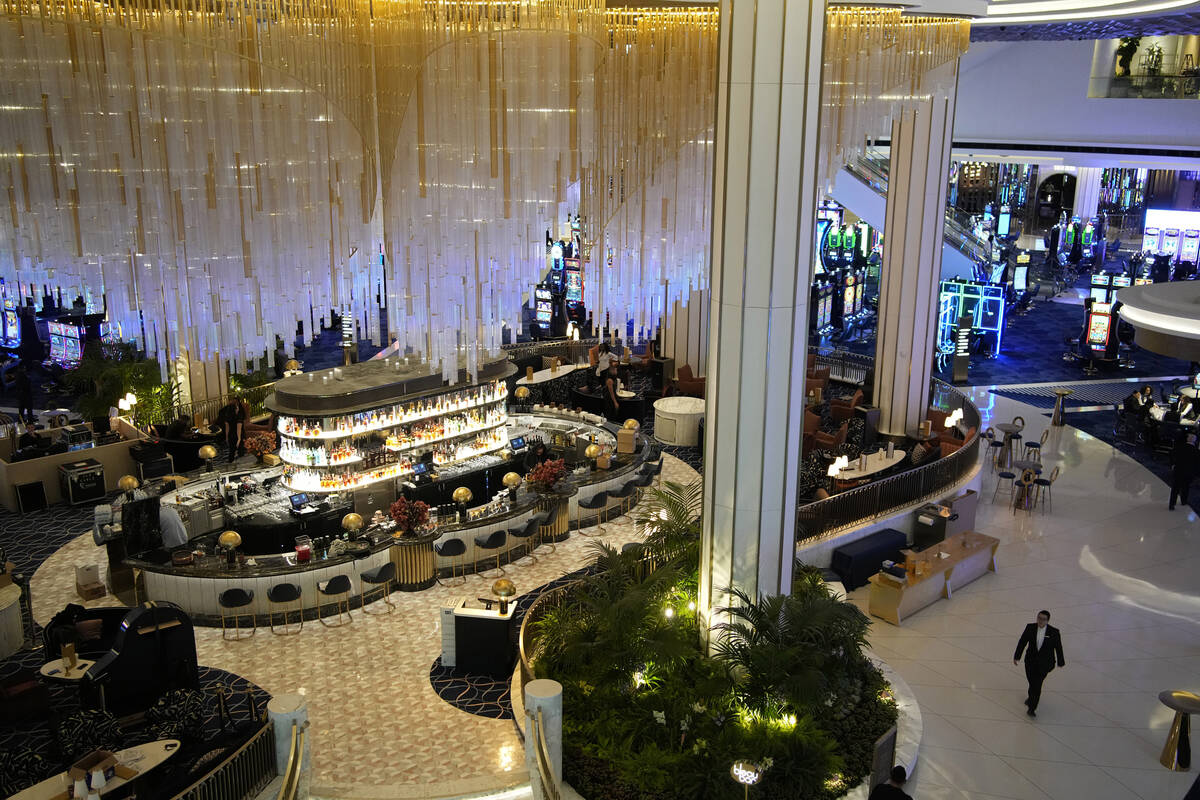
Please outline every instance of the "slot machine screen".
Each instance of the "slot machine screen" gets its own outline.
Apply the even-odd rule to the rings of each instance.
[[[824,248],[822,245],[826,243],[827,233],[832,223],[829,219],[818,218],[817,223],[817,236],[816,240],[818,244],[815,267],[816,274],[820,274],[824,273],[824,262],[821,253]]]
[[[1011,226],[1011,214],[1006,206],[1002,206],[997,221],[997,227],[996,234],[1001,237],[1009,235]]]
[[[1133,280],[1129,276],[1123,275],[1116,275],[1112,277],[1112,286],[1115,288],[1124,288],[1130,286]]]
[[[64,360],[69,363],[77,362],[81,360],[81,356],[80,339],[71,337],[64,337],[65,353]]]
[[[1145,285],[1149,285],[1153,283],[1152,279],[1148,278],[1135,278],[1134,281],[1134,285],[1139,286]]]
[[[582,302],[583,277],[578,260],[570,259],[565,262],[566,267],[565,272],[565,290],[567,303],[578,304]]]
[[[536,307],[536,318],[539,324],[544,327],[548,327],[552,319],[551,291],[544,289],[535,289]]]
[[[1111,304],[1098,302],[1093,304],[1088,327],[1088,343],[1093,349],[1102,350],[1107,346],[1111,321]]]
[[[824,292],[820,302],[820,306],[819,327],[826,327],[831,323],[832,307],[832,291],[827,288]]]
[[[861,312],[863,305],[863,299],[865,284],[865,278],[861,275],[856,283],[855,292],[855,302],[854,309],[855,313]]]
[[[61,363],[65,358],[66,354],[65,337],[57,333],[51,332],[50,337],[50,360]]]
[[[1149,252],[1157,255],[1159,248],[1160,230],[1157,228],[1147,227],[1144,232],[1142,248],[1143,252]]]
[[[848,315],[852,314],[854,310],[855,284],[855,279],[853,275],[848,275],[845,279],[845,286],[843,296],[843,314]]]
[[[1013,281],[1014,290],[1018,292],[1024,292],[1027,288],[1027,281],[1028,265],[1018,265],[1014,268]]]
[[[1093,275],[1091,282],[1091,290],[1090,295],[1092,299],[1099,303],[1107,303],[1109,298],[1110,275]]]

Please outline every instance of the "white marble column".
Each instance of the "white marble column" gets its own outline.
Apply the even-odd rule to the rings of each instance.
[[[790,591],[795,534],[794,523],[803,421],[803,390],[816,206],[817,139],[825,0],[722,0],[714,179],[713,228],[706,413],[704,518],[699,606],[709,625],[721,621],[712,610],[727,603],[726,589],[733,585],[756,597]]]
[[[892,127],[889,178],[879,308],[874,389],[874,401],[880,410],[879,431],[886,435],[902,435],[918,426],[927,411],[937,325],[937,299],[941,270],[944,218],[955,108],[955,82],[952,77],[945,83],[951,87],[946,94],[936,95],[899,114]],[[941,69],[956,70],[956,62]]]
[[[555,680],[537,679],[529,682],[524,686],[525,734],[526,766],[529,775],[534,800],[549,800],[543,790],[543,783],[561,793],[562,785],[562,750],[563,686]],[[541,712],[542,732],[545,741],[551,775],[540,775],[534,720]]]
[[[1085,221],[1096,216],[1099,204],[1102,174],[1102,169],[1097,167],[1087,168],[1078,168],[1076,175],[1077,179],[1073,214]]]

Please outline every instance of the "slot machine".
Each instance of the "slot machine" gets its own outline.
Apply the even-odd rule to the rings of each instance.
[[[1110,296],[1115,300],[1116,296],[1116,293],[1119,289],[1129,287],[1132,283],[1132,278],[1127,275],[1112,275],[1112,291]]]
[[[552,290],[561,291],[564,283],[564,243],[560,241],[552,244],[550,250],[550,273],[546,280],[552,288]]]
[[[21,322],[16,302],[13,298],[5,297],[3,303],[2,332],[2,346],[6,348],[17,348],[20,344]]]
[[[1143,233],[1142,252],[1157,255],[1161,249],[1162,230],[1152,227],[1147,227]]]
[[[833,331],[832,318],[833,300],[834,288],[832,284],[824,283],[821,298],[819,310],[820,323],[819,332],[822,337],[827,336]]]
[[[817,226],[816,242],[818,243],[815,261],[815,274],[825,274],[825,259],[823,255],[827,238],[828,232],[832,224],[831,220],[818,217]]]
[[[536,323],[541,332],[546,335],[549,331],[553,317],[553,296],[551,290],[540,284],[535,290],[535,315]]]
[[[849,266],[853,264],[857,250],[857,232],[854,226],[851,225],[843,227],[842,234],[842,242],[841,261],[844,265]]]
[[[840,256],[842,247],[842,235],[841,228],[835,224],[831,224],[826,237],[826,242],[822,250],[822,254],[826,271],[828,272],[837,268],[840,264],[841,260]]]
[[[1090,219],[1083,227],[1082,232],[1082,246],[1086,254],[1090,253],[1094,243],[1094,238],[1095,228],[1093,223]]]
[[[1107,303],[1111,302],[1112,295],[1111,282],[1112,276],[1098,272],[1091,277],[1090,286],[1090,297],[1096,302],[1103,303]]]
[[[1162,245],[1159,255],[1168,256],[1173,260],[1179,258],[1181,239],[1181,232],[1177,229],[1165,229],[1163,234]]]
[[[1076,225],[1076,219],[1063,225],[1062,241],[1060,249],[1069,253],[1070,249],[1074,246],[1077,234]]]
[[[855,313],[855,301],[857,281],[857,274],[850,270],[846,270],[842,284],[843,288],[843,315],[845,321],[853,320]]]
[[[999,237],[1004,237],[1009,235],[1011,230],[1011,211],[1009,205],[1001,205],[996,225],[996,235]]]
[[[1019,263],[1015,266],[1013,274],[1013,290],[1018,296],[1024,293],[1027,289],[1028,282],[1027,278],[1028,272],[1028,256],[1024,256],[1027,260],[1026,263]]]
[[[573,311],[583,304],[582,294],[584,286],[583,275],[579,258],[564,258],[565,297],[569,311]]]
[[[1093,300],[1089,306],[1088,313],[1086,342],[1088,353],[1092,358],[1098,359],[1111,360],[1116,358],[1118,346],[1116,331],[1117,327],[1117,304],[1105,302],[1097,302]]]
[[[1188,230],[1184,232],[1180,252],[1180,260],[1197,264],[1197,261],[1200,256],[1200,230]]]
[[[866,277],[864,271],[856,271],[855,299],[854,303],[855,315],[859,317],[864,316],[864,296]]]

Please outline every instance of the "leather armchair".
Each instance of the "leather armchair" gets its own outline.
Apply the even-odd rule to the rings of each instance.
[[[806,409],[804,417],[804,423],[802,443],[802,452],[808,453],[813,448],[815,434],[820,431],[820,427],[821,419],[820,415],[814,413]]]
[[[854,408],[863,401],[863,392],[860,388],[849,400],[833,399],[830,402],[830,409],[833,420],[848,421],[853,415]]]
[[[705,395],[705,378],[702,377],[698,378],[694,376],[690,365],[683,365],[677,369],[677,386],[682,394],[703,398]]]
[[[844,422],[835,434],[830,434],[823,431],[817,431],[813,436],[814,445],[820,449],[831,450],[835,450],[845,443],[848,431],[848,422]]]

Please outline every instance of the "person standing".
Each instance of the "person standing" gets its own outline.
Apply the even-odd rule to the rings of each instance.
[[[605,410],[605,415],[609,421],[618,422],[620,403],[617,395],[619,379],[618,369],[615,360],[609,360],[602,388]]]
[[[1172,466],[1172,481],[1168,507],[1170,511],[1175,509],[1177,498],[1187,505],[1190,486],[1195,476],[1198,456],[1195,437],[1187,435],[1181,431],[1176,437],[1171,456]]]
[[[218,421],[222,426],[224,436],[228,451],[228,463],[233,463],[239,454],[239,448],[241,447],[246,419],[244,411],[238,399],[232,397],[218,414]]]
[[[902,787],[907,780],[907,771],[902,765],[896,765],[892,770],[889,780],[877,785],[871,792],[868,800],[912,800],[911,796],[904,792]]]
[[[1043,609],[1037,613],[1036,623],[1027,624],[1018,642],[1013,661],[1014,665],[1019,665],[1024,650],[1024,663],[1028,684],[1028,695],[1025,701],[1028,716],[1035,717],[1043,683],[1046,677],[1055,667],[1056,661],[1059,668],[1065,666],[1060,633],[1058,629],[1049,625],[1050,612]]]

